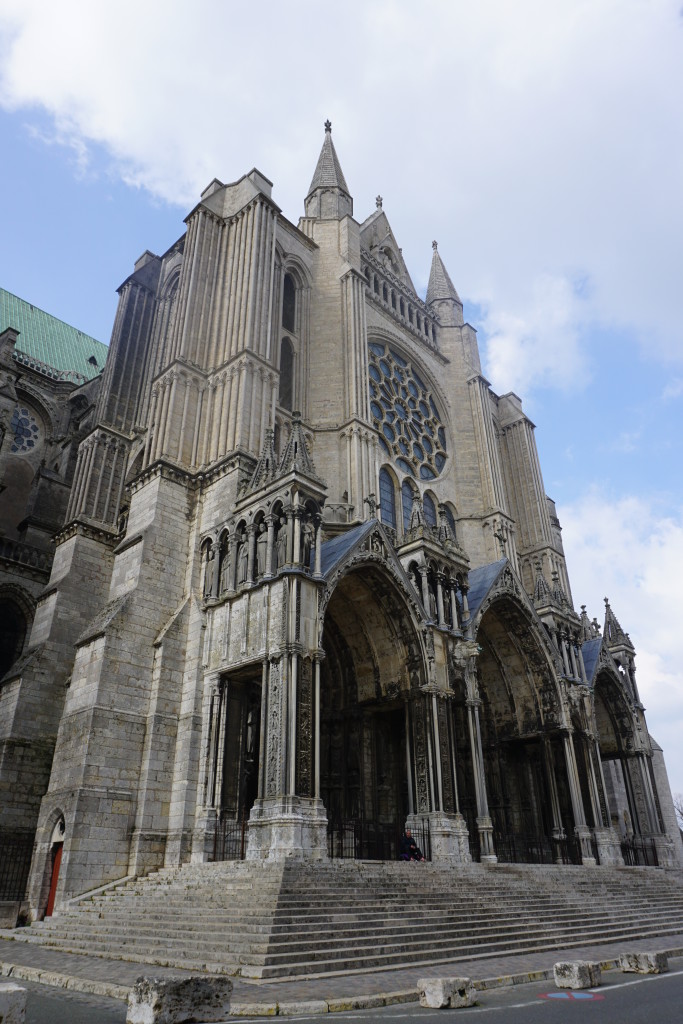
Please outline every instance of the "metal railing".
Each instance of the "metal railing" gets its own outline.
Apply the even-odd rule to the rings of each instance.
[[[527,863],[550,864],[560,861],[565,864],[582,864],[580,841],[574,837],[558,839],[542,834],[527,834],[494,832],[493,838],[495,851],[500,863]],[[593,851],[597,858],[597,848]]]
[[[0,838],[0,900],[7,901],[22,900],[25,895],[33,851],[33,835],[27,836],[15,836]]]
[[[621,850],[625,866],[651,866],[658,867],[659,865],[656,843],[652,837],[634,836],[632,838],[621,842]]]
[[[240,819],[218,817],[214,831],[213,854],[212,861],[244,860],[246,855],[246,844],[248,832],[248,818],[244,816]]]
[[[396,823],[387,825],[358,818],[336,819],[328,821],[328,854],[332,859],[399,860],[403,830],[402,825]],[[423,819],[411,829],[412,835],[425,860],[431,860],[431,839],[428,819]]]

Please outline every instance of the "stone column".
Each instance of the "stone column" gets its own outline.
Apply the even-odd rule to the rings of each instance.
[[[557,845],[555,851],[555,863],[559,864],[563,863],[562,851],[559,844],[566,839],[566,833],[562,823],[552,747],[549,736],[544,736],[542,742],[543,759],[550,797],[552,818],[552,837]]]
[[[421,580],[422,601],[427,618],[430,618],[429,584],[428,581],[428,568],[424,566],[419,566],[418,569],[420,574]]]
[[[596,861],[592,851],[590,830],[586,823],[573,741],[573,735],[569,731],[563,736],[568,779],[575,825],[574,832],[580,843],[582,863],[586,865],[595,865]]]
[[[252,522],[247,528],[248,559],[247,566],[247,575],[246,582],[249,586],[254,582],[256,527]]]
[[[441,626],[445,625],[445,619],[442,581],[444,576],[440,573],[436,573],[437,602],[438,624]]]
[[[273,575],[273,556],[274,548],[275,526],[275,518],[272,514],[266,517],[267,531],[266,571],[263,578],[271,578]]]
[[[322,527],[323,517],[319,512],[315,517],[315,547],[314,570],[314,576],[319,579],[322,575],[321,565],[322,533]]]
[[[467,697],[466,703],[468,710],[468,722],[472,755],[475,790],[477,805],[477,825],[480,839],[481,859],[482,863],[497,863],[493,840],[493,825],[489,813],[487,798],[485,773],[479,716],[480,698]]]

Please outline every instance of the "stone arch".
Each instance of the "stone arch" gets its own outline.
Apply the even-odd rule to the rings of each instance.
[[[639,752],[638,725],[634,711],[624,690],[625,684],[616,668],[605,664],[598,671],[592,693],[597,738],[605,785],[608,813],[611,824],[622,840],[629,840],[635,835],[657,831],[656,823],[649,820],[655,817],[654,808],[647,806],[646,790],[648,781],[643,775],[643,768],[647,768],[647,753]]]
[[[427,766],[417,754],[416,730],[422,728],[420,686],[426,682],[428,669],[415,598],[382,558],[370,551],[341,574],[327,594],[323,613],[321,645],[325,653],[321,668],[321,795],[331,823],[351,820],[367,824],[369,836],[380,832],[395,836],[415,806],[418,791],[429,792],[426,778]],[[367,848],[355,851],[357,856],[371,856]]]
[[[22,652],[29,635],[35,611],[35,604],[31,597],[21,588],[15,585],[5,585],[0,588],[0,679],[6,674]]]
[[[569,724],[565,719],[560,683],[543,628],[518,595],[504,592],[492,595],[477,615],[472,631],[480,650],[476,669],[485,781],[496,850],[502,860],[525,859],[532,848],[535,852],[533,859],[554,860],[553,838],[560,834],[573,835],[576,822],[563,741]],[[476,802],[473,768],[464,770],[462,809],[472,830]],[[466,695],[461,688],[454,702],[455,731],[462,743],[467,731]]]

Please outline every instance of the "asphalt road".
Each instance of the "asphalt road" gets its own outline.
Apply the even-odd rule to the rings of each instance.
[[[623,974],[616,971],[603,974],[603,984],[589,999],[590,993],[563,994],[549,982],[481,992],[477,1007],[455,1010],[427,1010],[414,1003],[369,1010],[335,1014],[332,1018],[325,1016],[287,1017],[288,1021],[324,1022],[343,1024],[416,1024],[434,1021],[490,1024],[564,1024],[571,1021],[605,1024],[679,1024],[683,1021],[683,970],[675,970],[661,976],[642,976]],[[26,1024],[125,1024],[126,1008],[124,1003],[103,997],[91,996],[33,983],[21,982],[28,992]],[[264,1017],[229,1019],[234,1023],[238,1019],[244,1024],[263,1024]]]

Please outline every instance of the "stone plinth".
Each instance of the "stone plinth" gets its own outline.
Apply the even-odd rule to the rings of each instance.
[[[256,801],[250,815],[247,851],[247,860],[276,860],[295,859],[326,860],[328,856],[327,847],[327,817],[322,801],[293,796]]]
[[[662,952],[630,952],[620,956],[619,963],[619,967],[622,972],[650,974],[658,974],[667,972],[669,969],[667,954]]]
[[[564,989],[586,989],[596,987],[601,984],[601,970],[599,964],[585,961],[573,961],[569,962],[559,962],[555,964],[553,970],[556,987]]]
[[[13,983],[2,983],[0,986],[0,1021],[3,1024],[24,1024],[25,1019],[26,1001],[26,990]]]
[[[193,977],[180,979],[140,977],[129,994],[126,1024],[183,1024],[187,1022],[222,1022],[230,1013],[230,1004],[233,985],[229,978],[215,977]]]
[[[419,993],[421,1006],[432,1008],[459,1008],[473,1006],[477,1000],[474,986],[469,978],[449,977],[451,978],[422,978],[417,981],[417,989]]]

